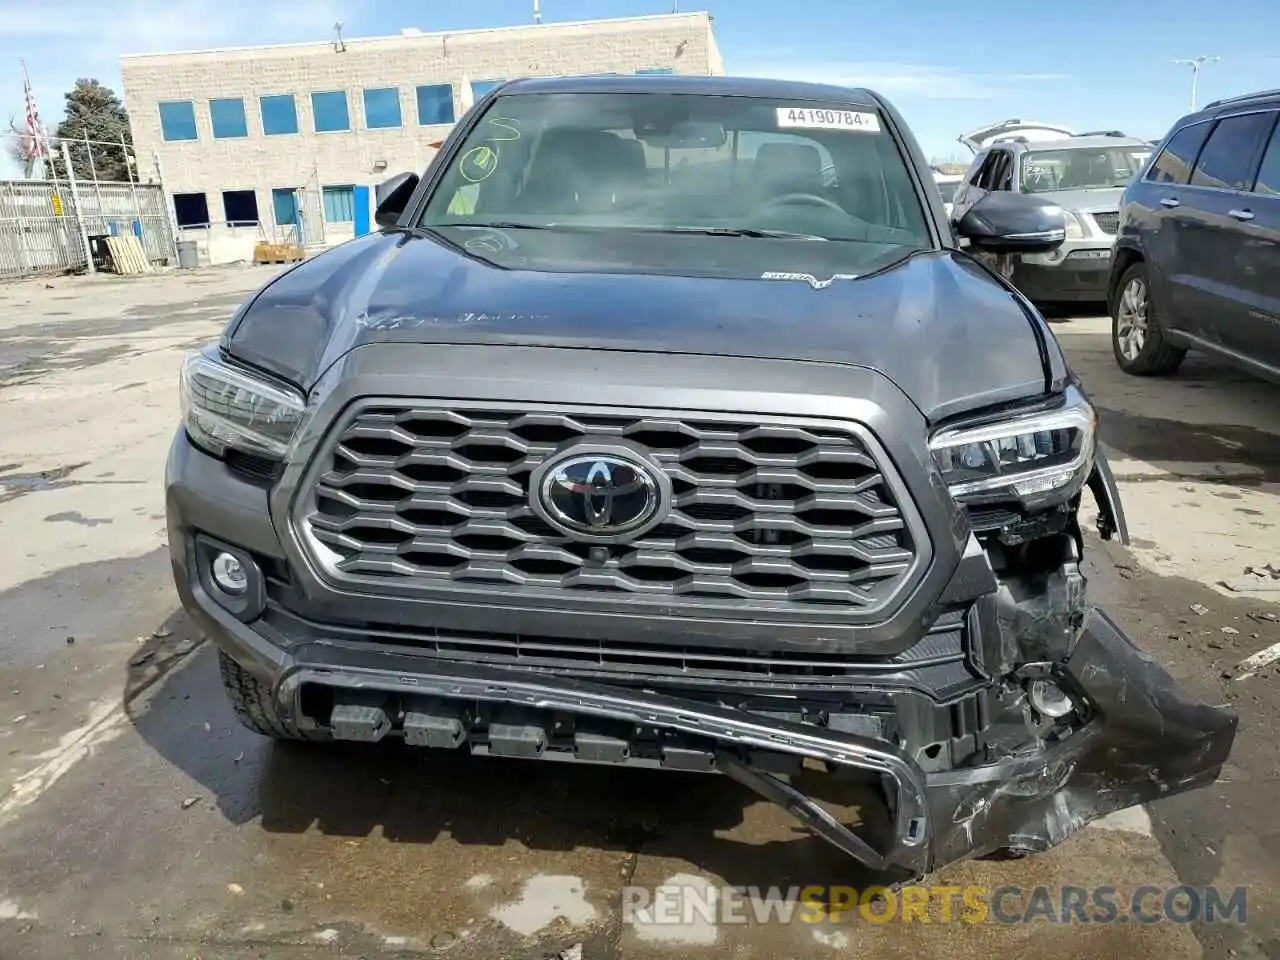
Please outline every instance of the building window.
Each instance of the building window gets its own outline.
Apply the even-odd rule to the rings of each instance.
[[[482,81],[472,81],[471,88],[474,99],[477,101],[492,90],[506,82],[502,80],[486,80]]]
[[[322,190],[325,222],[336,223],[346,223],[354,221],[354,187],[349,184],[339,186],[325,186]]]
[[[159,102],[159,112],[163,139],[167,141],[191,141],[197,139],[197,133],[193,102],[189,101]]]
[[[437,84],[416,87],[416,95],[419,125],[447,124],[455,122],[455,111],[452,84]]]
[[[225,98],[209,100],[212,130],[214,138],[242,138],[248,135],[246,118],[243,100],[239,98]]]
[[[300,213],[296,188],[273,188],[272,193],[273,215],[276,224],[280,226],[295,226],[299,224],[300,218]]]
[[[366,126],[371,129],[401,128],[402,120],[399,93],[397,88],[364,89],[363,94]]]
[[[313,92],[311,96],[315,132],[331,132],[350,130],[349,113],[347,95],[345,91]]]
[[[206,195],[202,193],[185,193],[172,195],[177,223],[180,229],[207,228],[209,224],[209,215]]]
[[[651,68],[646,68],[635,70],[635,75],[670,75],[674,73],[674,69],[670,67],[655,67]]]
[[[232,190],[222,192],[224,216],[227,223],[232,226],[258,225],[259,219],[256,191],[252,190]]]
[[[268,95],[260,97],[260,109],[264,135],[273,135],[296,134],[298,130],[297,112],[294,98],[290,93],[281,95]]]

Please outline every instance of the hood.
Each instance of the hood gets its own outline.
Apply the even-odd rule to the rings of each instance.
[[[850,365],[874,369],[892,380],[930,419],[973,407],[1039,395],[1062,368],[1056,344],[1009,291],[965,255],[951,250],[906,255],[870,244],[610,232],[577,234],[547,231],[455,232],[452,238],[392,232],[361,237],[296,266],[269,283],[230,323],[222,343],[231,354],[309,390],[330,365],[351,350],[373,343],[487,344],[724,356]]]
[[[1066,210],[1087,212],[1102,211],[1118,211],[1126,187],[1108,188],[1038,192],[1033,195],[1059,205]]]

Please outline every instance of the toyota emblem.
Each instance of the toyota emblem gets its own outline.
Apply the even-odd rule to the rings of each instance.
[[[637,533],[656,525],[668,499],[669,482],[664,474],[641,458],[594,451],[573,453],[545,462],[536,474],[531,485],[531,504],[541,517],[568,535],[608,538]]]

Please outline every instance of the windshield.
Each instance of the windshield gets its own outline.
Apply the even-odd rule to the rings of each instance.
[[[937,187],[944,203],[949,203],[953,202],[955,194],[961,181],[941,181],[937,182]]]
[[[517,93],[498,97],[458,150],[418,223],[424,227],[483,227],[601,233],[672,232],[719,236],[838,241],[875,246],[874,258],[884,258],[886,245],[908,251],[932,247],[923,208],[896,142],[870,108],[755,98],[663,93]]]
[[[1053,150],[1032,151],[1025,154],[1022,161],[1022,190],[1026,193],[1127,187],[1151,151],[1147,148],[1128,146],[1129,147],[1073,148]]]

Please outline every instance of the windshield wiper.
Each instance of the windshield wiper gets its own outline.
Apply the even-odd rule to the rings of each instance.
[[[624,228],[642,230],[648,232],[687,234],[734,237],[818,241],[826,242],[827,238],[819,236],[786,231],[751,228],[705,227],[677,226],[679,227],[662,227]]]
[[[683,234],[736,237],[820,241],[827,241],[825,237],[785,231],[750,228],[680,226],[660,226],[613,224],[606,225],[557,223],[537,224],[502,221],[474,222],[441,225],[480,229],[484,228],[499,229],[550,230],[569,232],[591,232],[616,231]]]

